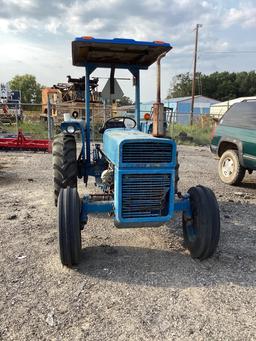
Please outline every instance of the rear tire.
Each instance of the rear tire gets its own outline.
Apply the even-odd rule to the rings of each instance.
[[[58,198],[58,221],[59,243],[60,258],[63,265],[70,266],[78,264],[80,259],[81,247],[81,241],[80,218],[80,200],[76,188],[69,188],[61,189]]]
[[[202,186],[197,186],[189,189],[190,201],[192,214],[192,218],[188,217],[183,213],[183,232],[185,247],[189,250],[192,257],[202,260],[206,259],[212,256],[216,249],[219,241],[220,231],[220,220],[219,209],[217,201],[213,191],[206,187]]]
[[[77,187],[77,176],[78,172],[77,168],[76,149],[76,144],[75,137],[72,135],[64,135],[63,154],[63,179],[62,184],[64,189],[68,186],[73,187]]]
[[[52,148],[53,162],[53,173],[54,193],[54,201],[56,207],[57,205],[58,197],[60,190],[62,186],[63,174],[62,168],[63,164],[63,134],[58,134],[54,139]]]
[[[238,154],[239,153],[235,150],[227,150],[227,151],[223,153],[219,161],[218,170],[218,171],[221,181],[227,184],[232,185],[239,185],[242,181],[245,175],[246,169],[240,164]]]
[[[68,186],[73,187],[77,187],[77,175],[78,171],[77,171],[76,148],[76,143],[74,135],[66,135],[60,134],[55,137],[53,144],[53,151],[52,149],[53,157],[54,184],[54,198],[55,206],[57,206],[58,196],[61,188],[65,188]]]

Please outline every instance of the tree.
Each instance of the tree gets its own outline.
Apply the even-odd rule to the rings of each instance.
[[[28,74],[24,74],[26,75],[16,75],[9,83],[11,90],[20,90],[21,92],[21,102],[24,103],[41,103],[41,91],[42,87],[38,82],[37,84],[36,78],[35,76]]]
[[[126,96],[122,96],[122,98],[118,100],[118,106],[132,105],[133,103],[133,102],[130,98]]]
[[[173,79],[173,83],[171,88],[169,90],[167,98],[177,97],[190,96],[191,94],[192,83],[192,79],[190,78],[190,74],[187,72],[188,73],[176,75]]]
[[[199,73],[196,74],[196,78],[195,95],[202,95],[216,99],[222,101],[228,100],[239,97],[254,96],[256,95],[256,75],[255,71],[246,72],[230,73],[226,71],[224,72],[215,72],[211,74],[207,75]],[[174,97],[191,96],[191,91],[192,81],[189,73],[177,75],[174,79],[168,94],[168,98]]]

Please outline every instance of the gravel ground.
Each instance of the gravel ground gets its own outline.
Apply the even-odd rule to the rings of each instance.
[[[1,164],[0,175],[0,264],[1,268],[0,287],[0,340],[7,340],[256,340],[256,179],[255,175],[247,176],[242,187],[230,187],[221,183],[217,174],[217,162],[206,148],[180,147],[180,189],[183,191],[196,184],[202,184],[214,189],[219,202],[221,214],[221,239],[216,255],[209,260],[201,262],[192,259],[183,247],[181,224],[179,215],[169,224],[160,228],[142,229],[117,229],[113,227],[112,219],[104,216],[91,216],[88,225],[82,234],[83,242],[82,262],[77,268],[69,269],[61,266],[58,255],[56,223],[56,211],[52,200],[51,156],[46,154],[14,153],[0,153]]]

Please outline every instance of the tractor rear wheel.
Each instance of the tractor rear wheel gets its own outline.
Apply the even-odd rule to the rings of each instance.
[[[55,206],[57,206],[58,196],[61,188],[65,188],[68,186],[73,187],[77,187],[77,173],[78,173],[77,169],[76,148],[76,143],[74,135],[60,134],[54,138],[52,153],[53,153],[53,160],[54,182],[54,198]]]
[[[77,190],[76,188],[67,187],[66,189],[61,189],[59,194],[58,201],[58,222],[59,244],[60,258],[63,265],[70,266],[78,264],[80,259],[81,247],[81,241],[80,218],[80,201]]]
[[[192,215],[191,219],[183,213],[183,232],[185,245],[188,249],[192,257],[202,260],[206,259],[212,256],[216,249],[219,241],[220,231],[220,220],[219,209],[217,201],[213,191],[206,187],[202,186],[197,186],[189,189],[188,192],[190,196],[190,200]]]

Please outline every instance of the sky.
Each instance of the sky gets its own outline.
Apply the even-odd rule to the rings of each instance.
[[[0,83],[9,81],[15,75],[28,73],[36,76],[38,82],[46,86],[51,86],[59,82],[65,82],[67,74],[76,77],[83,76],[84,72],[83,68],[72,66],[71,49],[71,42],[75,37],[84,36],[92,36],[96,38],[129,38],[148,41],[161,40],[171,43],[173,48],[163,60],[162,65],[162,97],[165,98],[175,75],[186,72],[192,72],[195,33],[194,29],[197,23],[202,25],[199,31],[198,64],[197,71],[208,74],[217,71],[246,71],[255,70],[256,44],[255,34],[256,26],[256,0],[115,0],[78,0],[74,1],[62,0],[0,0]],[[156,99],[156,69],[154,64],[146,71],[141,71],[141,100],[146,101]],[[134,89],[130,80],[122,80],[120,85],[127,96],[134,98]],[[92,76],[109,76],[109,72],[102,69],[97,69]],[[128,71],[119,71],[114,74],[118,77],[131,77]],[[105,79],[100,81],[100,89],[104,86]]]

